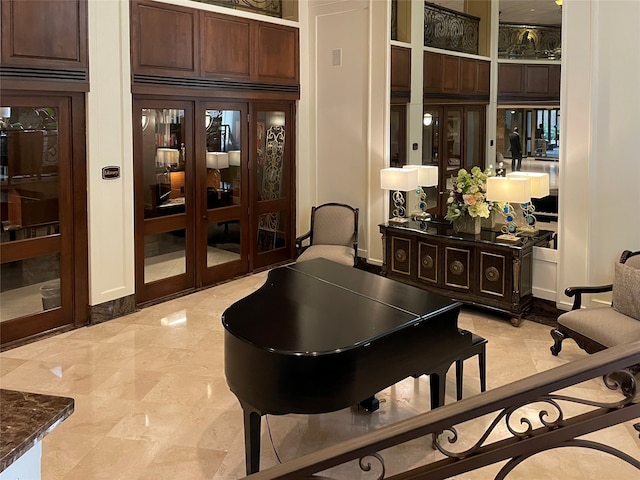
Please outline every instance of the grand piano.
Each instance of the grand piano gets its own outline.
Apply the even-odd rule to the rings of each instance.
[[[259,471],[261,416],[267,414],[313,414],[331,412],[355,405],[409,376],[430,375],[431,409],[444,404],[444,389],[447,370],[463,351],[471,346],[471,333],[459,331],[457,322],[461,303],[367,272],[321,259],[271,269],[264,285],[253,293],[233,304],[223,313],[225,369],[227,383],[240,402],[244,415],[246,474]]]

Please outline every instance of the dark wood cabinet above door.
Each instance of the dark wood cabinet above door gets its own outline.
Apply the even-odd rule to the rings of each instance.
[[[431,52],[425,52],[423,67],[423,92],[425,100],[439,99],[444,101],[489,103],[490,76],[490,62],[476,59],[442,54]]]
[[[131,48],[134,83],[151,80],[140,76],[187,77],[191,80],[180,85],[186,87],[222,87],[221,81],[229,88],[229,81],[242,82],[234,86],[246,90],[249,83],[294,86],[297,90],[299,82],[299,34],[297,28],[190,8],[145,0],[134,0],[131,4]]]
[[[561,68],[559,64],[535,64],[513,63],[499,63],[498,68],[498,103],[505,103],[546,103],[559,104],[560,96],[560,76]]]

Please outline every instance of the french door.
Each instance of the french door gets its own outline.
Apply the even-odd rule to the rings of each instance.
[[[67,326],[84,324],[87,315],[88,291],[87,287],[86,196],[80,186],[76,189],[75,183],[87,184],[84,166],[84,124],[84,104],[82,95],[63,96],[30,94],[26,96],[18,95],[3,95],[0,102],[0,207],[2,226],[0,237],[0,301],[1,305],[0,336],[3,346],[22,339]]]
[[[136,294],[138,304],[209,285],[270,265],[293,258],[293,218],[292,153],[289,146],[293,144],[292,103],[255,105],[244,102],[209,100],[170,101],[140,97],[134,104],[134,152],[136,203]]]

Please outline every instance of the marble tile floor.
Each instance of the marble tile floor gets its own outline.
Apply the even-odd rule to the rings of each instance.
[[[227,387],[224,375],[221,315],[226,307],[262,285],[267,273],[260,273],[147,308],[115,320],[69,332],[0,353],[0,385],[4,388],[74,397],[76,403],[75,412],[43,440],[43,480],[66,480],[232,480],[244,477],[244,450],[241,408]],[[372,414],[362,414],[348,409],[328,414],[309,416],[302,415],[268,416],[263,428],[261,461],[264,469],[277,463],[277,454],[284,461],[428,410],[429,386],[427,378],[407,379],[380,393],[381,408]],[[458,324],[487,338],[487,382],[490,389],[587,355],[569,340],[558,358],[550,355],[549,327],[526,320],[518,329],[504,319],[474,310],[463,310]],[[563,448],[531,457],[514,470],[507,479],[639,479],[638,472],[626,463],[602,453],[585,449]],[[397,472],[400,465],[413,466],[442,457],[420,439],[383,452],[388,473]],[[589,436],[640,458],[640,441],[630,421]],[[611,395],[599,381],[593,380],[570,389],[570,393],[596,399]],[[464,397],[479,393],[477,359],[465,362]],[[351,463],[330,472],[343,479],[368,478]],[[501,464],[455,477],[459,479],[493,479]],[[470,435],[480,433],[489,420],[483,417],[463,427]],[[453,367],[447,379],[447,403],[455,402]],[[568,408],[564,413],[572,415],[576,412]]]

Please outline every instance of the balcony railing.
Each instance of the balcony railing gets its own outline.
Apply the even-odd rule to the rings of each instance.
[[[479,26],[480,18],[425,2],[424,9],[424,46],[474,54],[478,53]]]
[[[533,25],[524,25],[500,23],[499,27],[498,48],[498,54],[499,58],[511,59],[549,59],[560,60],[561,56],[561,27],[557,26]]]
[[[444,479],[507,460],[495,478],[504,478],[524,460],[542,452],[564,447],[589,448],[614,456],[640,470],[640,460],[608,445],[578,437],[622,423],[640,418],[640,341],[608,349],[564,365],[442,407],[265,470],[247,477],[252,480],[280,479],[285,480],[312,479],[330,479],[328,469],[339,466],[346,478],[360,478],[361,471],[370,471],[377,480],[424,479],[435,480]],[[383,450],[426,436],[424,458],[432,457],[431,443],[446,457],[387,476]],[[602,381],[612,391],[605,401],[571,396],[572,392],[586,392],[590,389],[561,390],[589,381]],[[463,423],[476,420],[484,426],[488,420],[485,415],[493,418],[481,434],[471,437]],[[579,412],[569,418],[568,412]],[[635,429],[640,431],[640,424],[634,424]]]
[[[282,18],[282,0],[194,0],[202,3],[219,6],[262,14],[274,17]]]

